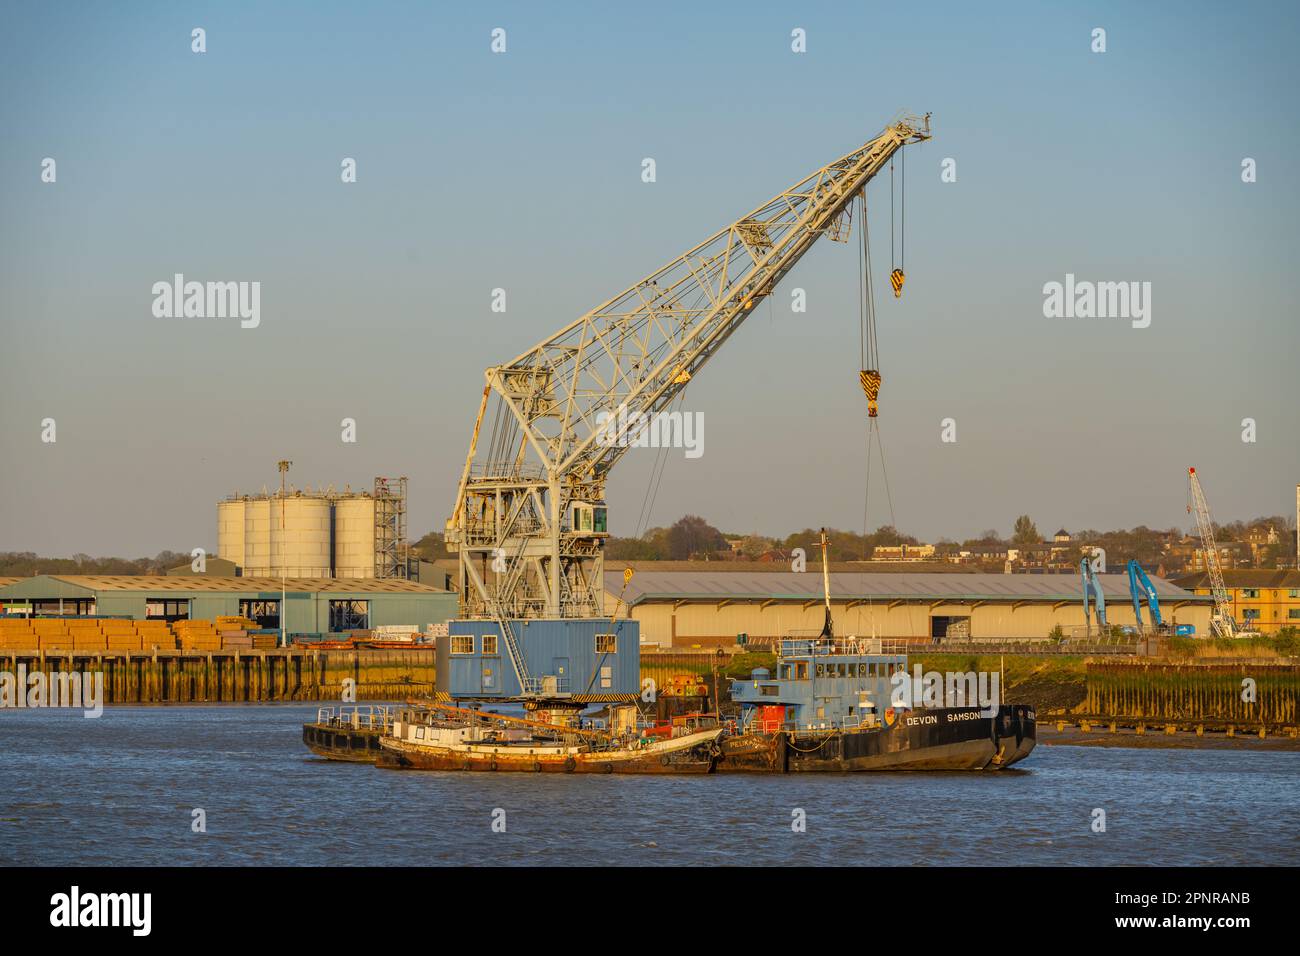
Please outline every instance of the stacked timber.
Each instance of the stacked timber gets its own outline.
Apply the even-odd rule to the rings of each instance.
[[[99,623],[105,639],[105,648],[110,651],[139,651],[142,647],[142,642],[134,621],[113,619],[105,619]]]
[[[99,621],[95,619],[81,619],[73,618],[66,621],[68,634],[71,639],[71,648],[75,651],[102,651],[107,650],[107,643]]]
[[[236,631],[248,631],[257,629],[257,622],[242,616],[218,616],[214,623],[216,628],[219,632]]]
[[[174,649],[176,645],[176,637],[167,623],[161,620],[143,620],[134,622],[136,633],[140,641],[140,650],[151,651],[157,649]]]
[[[2,617],[0,621],[0,649],[29,650],[38,649],[39,643],[31,622],[26,618],[18,618]]]
[[[210,620],[180,620],[173,623],[173,630],[176,636],[176,646],[185,651],[214,651],[222,649],[221,638]]]
[[[73,650],[72,639],[69,634],[67,625],[64,619],[37,618],[32,621],[33,630],[37,638],[39,650]]]
[[[252,636],[244,629],[224,630],[220,631],[222,649],[253,649],[254,643]]]

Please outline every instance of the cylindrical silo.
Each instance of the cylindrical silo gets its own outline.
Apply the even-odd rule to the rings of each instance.
[[[271,527],[271,502],[269,498],[260,496],[246,499],[244,503],[244,554],[245,558],[244,569],[245,576],[270,576],[272,572],[271,547],[270,535]]]
[[[360,578],[373,578],[375,571],[375,500],[368,495],[348,495],[335,499],[335,575],[339,577]]]
[[[217,509],[218,528],[217,532],[217,556],[233,562],[242,569],[246,564],[244,551],[245,521],[245,501],[241,499],[231,499],[218,502]]]
[[[282,499],[277,498],[270,503],[270,533],[272,574],[294,577],[322,577],[330,575],[330,535],[331,502],[323,496],[295,494]]]

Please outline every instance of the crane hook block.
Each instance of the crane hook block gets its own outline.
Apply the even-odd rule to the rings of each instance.
[[[905,280],[905,274],[902,269],[896,268],[889,274],[890,282],[896,298],[901,297],[901,293]]]
[[[877,402],[882,381],[882,376],[878,370],[861,370],[860,375],[860,383],[868,399],[868,414],[871,419],[877,417],[878,407]]]

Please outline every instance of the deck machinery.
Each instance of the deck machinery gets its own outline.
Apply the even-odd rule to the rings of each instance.
[[[930,139],[929,118],[901,114],[876,137],[816,171],[510,361],[489,368],[446,536],[447,547],[459,555],[460,619],[449,624],[448,668],[439,667],[439,691],[453,698],[519,699],[529,708],[576,708],[597,699],[627,699],[639,692],[639,661],[638,623],[606,617],[603,595],[603,547],[609,533],[605,492],[608,475],[644,423],[669,407],[692,379],[822,235],[847,242],[854,200],[865,199],[866,186],[904,146]],[[501,673],[483,674],[495,659],[502,661]],[[497,655],[482,654],[484,638]]]

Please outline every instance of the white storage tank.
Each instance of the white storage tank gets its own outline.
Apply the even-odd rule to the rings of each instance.
[[[328,577],[331,569],[330,531],[332,505],[329,499],[318,495],[306,495],[299,492],[290,494],[284,499],[276,498],[269,502],[271,566],[273,576],[306,577]]]
[[[271,503],[269,497],[255,497],[244,500],[244,576],[270,576],[272,571],[271,542],[270,538],[271,524]]]
[[[375,501],[370,495],[350,495],[336,499],[335,505],[335,573],[337,577],[359,578],[373,578],[375,571]]]
[[[233,562],[241,568],[245,566],[245,499],[233,499],[218,502],[217,509],[218,524],[217,543],[217,556]]]

